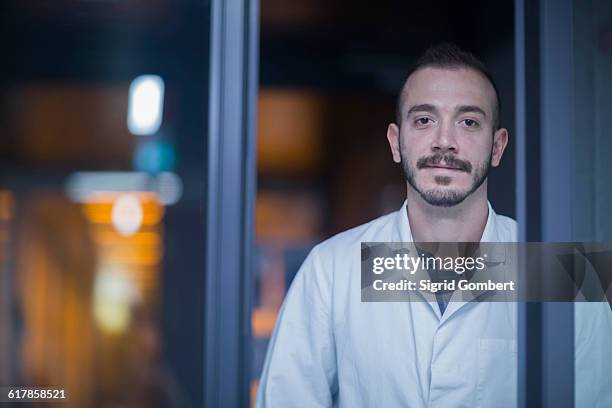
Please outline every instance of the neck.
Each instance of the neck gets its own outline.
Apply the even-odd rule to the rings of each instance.
[[[488,216],[487,191],[487,180],[482,185],[462,202],[454,207],[445,207],[433,206],[428,203],[408,184],[407,191],[407,202],[408,218],[414,242],[480,242],[486,225]]]

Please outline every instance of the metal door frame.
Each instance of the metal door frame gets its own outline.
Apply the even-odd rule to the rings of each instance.
[[[517,215],[520,241],[570,242],[573,238],[571,221],[572,191],[571,181],[573,172],[572,147],[574,127],[573,90],[573,0],[515,0],[515,9],[517,148]],[[574,407],[574,303],[521,303],[519,307],[519,407]]]
[[[205,369],[204,400],[207,407],[243,407],[249,405],[250,361],[249,349],[253,252],[253,226],[256,174],[256,145],[255,141],[256,99],[258,72],[258,51],[259,5],[257,0],[211,0],[211,11],[209,126],[207,140],[208,167],[206,176],[206,236]]]

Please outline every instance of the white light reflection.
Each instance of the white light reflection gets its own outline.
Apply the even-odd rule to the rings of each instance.
[[[131,310],[132,306],[138,299],[138,294],[133,282],[128,277],[118,272],[105,271],[98,274],[95,282],[94,291],[94,317],[97,324],[104,332],[117,334],[123,332],[128,328],[131,321]]]
[[[134,79],[131,84],[129,90],[128,113],[128,128],[131,133],[135,135],[150,135],[155,133],[160,127],[162,119],[164,95],[164,82],[161,77],[154,75],[143,75]]]
[[[143,210],[140,201],[133,195],[125,194],[119,196],[114,203],[112,209],[112,224],[119,233],[126,236],[132,235],[140,229],[143,219]]]

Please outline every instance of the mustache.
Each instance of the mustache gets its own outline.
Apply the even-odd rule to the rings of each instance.
[[[438,165],[443,162],[447,166],[470,173],[472,170],[472,166],[470,162],[462,160],[457,158],[452,155],[435,154],[427,157],[423,157],[417,160],[416,165],[417,168],[420,169],[433,166]]]

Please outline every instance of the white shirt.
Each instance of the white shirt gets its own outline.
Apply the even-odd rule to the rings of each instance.
[[[442,316],[436,302],[373,303],[361,302],[361,242],[413,242],[405,205],[400,210],[339,234],[316,246],[306,259],[293,281],[281,309],[269,346],[256,400],[256,407],[456,407],[514,407],[517,403],[517,325],[516,303],[472,302],[451,302]],[[489,204],[488,216],[481,242],[512,242],[517,240],[517,223],[510,218],[497,215]]]

